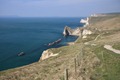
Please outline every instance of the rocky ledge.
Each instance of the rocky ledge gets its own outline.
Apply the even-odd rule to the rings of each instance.
[[[41,55],[40,61],[48,58],[53,56],[57,56],[59,53],[54,54],[51,50],[48,49],[48,50],[43,51],[42,56]]]
[[[68,35],[73,36],[82,36],[80,37],[86,36],[92,34],[92,31],[89,30],[84,28],[85,27],[79,27],[75,29],[71,29],[70,27],[66,26],[65,27],[63,33],[64,36],[70,36]]]
[[[64,36],[69,36],[70,35],[77,36],[81,36],[82,29],[81,28],[71,29],[70,27],[66,26],[65,27],[63,33]]]

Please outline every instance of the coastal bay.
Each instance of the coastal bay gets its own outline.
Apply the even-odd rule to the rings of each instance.
[[[67,42],[70,42],[76,40],[77,37],[69,36],[71,37],[64,37],[62,33],[65,26],[67,25],[73,27],[71,28],[76,28],[76,26],[82,26],[84,25],[79,23],[79,22],[81,18],[0,18],[0,71],[25,65],[38,61],[43,51],[49,48],[53,48],[61,46],[66,45]],[[53,42],[61,38],[62,38],[63,40],[58,44],[51,46],[47,46],[48,44]],[[22,52],[26,53],[25,54],[24,56],[17,56],[17,55]]]

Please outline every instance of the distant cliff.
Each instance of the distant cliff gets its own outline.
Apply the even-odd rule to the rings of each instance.
[[[64,36],[69,36],[70,35],[77,36],[81,36],[82,30],[81,28],[71,29],[70,27],[66,26],[65,27],[63,33]]]
[[[65,27],[63,33],[64,36],[70,36],[68,35],[75,36],[81,36],[82,30],[81,28],[71,29],[70,27],[66,26]]]
[[[91,32],[90,29],[86,28],[89,26],[90,17],[85,18],[87,19],[82,19],[81,18],[80,23],[84,23],[84,26],[82,27],[78,27],[75,29],[71,29],[70,27],[66,26],[65,27],[63,33],[64,36],[70,36],[68,35],[75,36],[82,36],[80,37],[85,36],[89,34],[92,34],[92,30]]]
[[[92,34],[92,30],[91,32],[90,30],[83,27],[79,27],[75,29],[71,29],[70,27],[66,26],[65,27],[63,33],[64,36],[70,36],[68,35],[75,36],[80,36],[81,37],[86,36]]]

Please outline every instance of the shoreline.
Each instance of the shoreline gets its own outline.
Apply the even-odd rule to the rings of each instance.
[[[75,43],[76,41],[79,37],[78,35],[77,39],[73,40],[75,41],[70,42],[66,42],[65,45],[63,45],[59,47],[47,48],[49,49],[43,50],[43,51],[41,55],[39,60],[37,61],[39,62],[46,59],[52,57],[60,55],[56,53],[57,54],[55,54],[51,52],[49,52],[49,50],[54,48],[54,49],[63,47],[68,46],[72,45],[71,44],[71,43]],[[51,46],[55,46],[53,45],[55,44],[51,45]],[[75,37],[74,35],[73,37]],[[52,41],[51,43],[53,43]],[[55,42],[55,41],[54,40],[54,42]],[[61,40],[61,42],[62,42],[62,41]],[[49,46],[49,43],[48,44]],[[58,44],[59,44],[59,43],[58,42]],[[46,56],[45,57],[45,55],[46,55]],[[44,57],[46,58],[43,58]]]
[[[73,42],[67,42],[66,45],[62,46],[61,47],[64,47],[64,46],[70,46],[70,45],[74,45],[76,41],[78,40],[78,38],[82,38],[82,36],[87,36],[88,34],[91,34],[92,32],[88,31],[87,29],[84,28],[89,25],[89,22],[88,21],[89,21],[89,18],[87,16],[86,19],[82,19],[80,20],[80,23],[85,24],[82,26],[81,27],[76,27],[75,29],[72,29],[70,27],[66,26],[64,27],[63,34],[65,38],[66,36],[77,36],[77,39],[74,41]],[[43,53],[41,54],[40,59],[38,60],[38,62],[46,59],[52,57],[52,56],[58,56],[59,54],[56,53],[56,54],[50,51],[49,50],[53,48],[49,48],[43,51]],[[53,41],[51,44],[53,44],[54,45]],[[54,41],[55,42],[55,41]],[[48,44],[49,45],[49,44]],[[60,47],[59,48],[60,48]]]
[[[64,45],[64,41],[63,41],[63,44],[60,45],[52,45],[52,46],[47,46],[43,44],[42,47],[41,47],[41,44],[40,47],[32,48],[28,50],[21,50],[14,54],[14,55],[10,55],[10,57],[8,56],[8,57],[1,60],[1,63],[0,64],[3,65],[3,66],[1,66],[1,70],[0,71],[9,70],[10,69],[18,68],[18,67],[26,66],[27,65],[31,64],[39,61],[39,59],[41,57],[43,51],[46,50],[47,48],[50,49],[52,47],[52,48],[58,48],[58,47],[66,46],[67,45],[67,41],[65,40],[65,45]],[[40,53],[38,53],[40,56],[37,57],[36,61],[33,62],[31,59],[31,63],[29,61],[26,61],[27,62],[27,64],[26,63],[25,64],[24,63],[22,64],[22,62],[18,62],[18,64],[15,65],[15,67],[14,67],[14,63],[11,68],[11,66],[9,67],[10,66],[4,68],[4,66],[8,65],[6,63],[8,63],[10,59],[10,61],[14,61],[15,62],[15,60],[12,59],[15,58],[17,60],[19,57],[23,57],[26,58],[25,60],[24,59],[20,61],[25,61],[26,59],[30,59],[28,57],[26,58],[26,56],[33,55],[32,53],[35,53],[35,50],[36,52],[40,52]],[[18,56],[18,53],[23,52],[26,54],[22,56]],[[39,48],[42,48],[45,47],[45,49],[44,50],[42,49],[40,51],[37,51]],[[63,38],[63,36],[61,36],[62,33],[62,30],[60,36],[61,38]],[[69,41],[73,41],[74,39],[73,40],[72,39],[68,41],[69,42]],[[19,66],[19,63],[20,63],[20,66]],[[77,23],[75,23],[76,25]],[[61,30],[63,29],[61,28]],[[55,32],[54,34],[56,34]],[[54,42],[58,40],[56,40]],[[49,44],[47,43],[47,45]],[[18,66],[16,67],[16,65]],[[52,42],[49,42],[52,43]],[[72,20],[70,19],[70,20]],[[36,55],[35,56],[36,57]],[[16,57],[18,57],[16,58]],[[77,20],[78,20],[78,19]],[[65,24],[65,23],[64,23]],[[59,35],[58,35],[59,36]],[[70,38],[69,38],[70,39]],[[76,40],[76,39],[75,40]],[[49,40],[48,40],[49,41]],[[45,43],[46,44],[46,43]],[[25,56],[25,57],[24,56]],[[38,57],[39,57],[39,58]],[[11,62],[12,63],[12,62]]]

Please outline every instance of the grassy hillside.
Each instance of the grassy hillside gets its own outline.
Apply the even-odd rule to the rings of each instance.
[[[45,60],[38,62],[25,66],[0,72],[0,80],[65,80],[64,77],[65,73],[65,69],[68,69],[68,79],[71,80],[120,80],[120,75],[119,77],[120,71],[120,54],[117,54],[104,48],[103,46],[106,44],[112,45],[113,47],[114,48],[120,50],[120,14],[114,15],[112,14],[110,17],[110,13],[108,16],[100,17],[90,17],[90,25],[87,27],[95,33],[91,35],[90,35],[85,39],[78,38],[75,42],[75,44],[73,45],[65,46],[58,48],[48,49],[50,50],[54,53],[59,53],[59,55],[54,57],[51,57]]]

